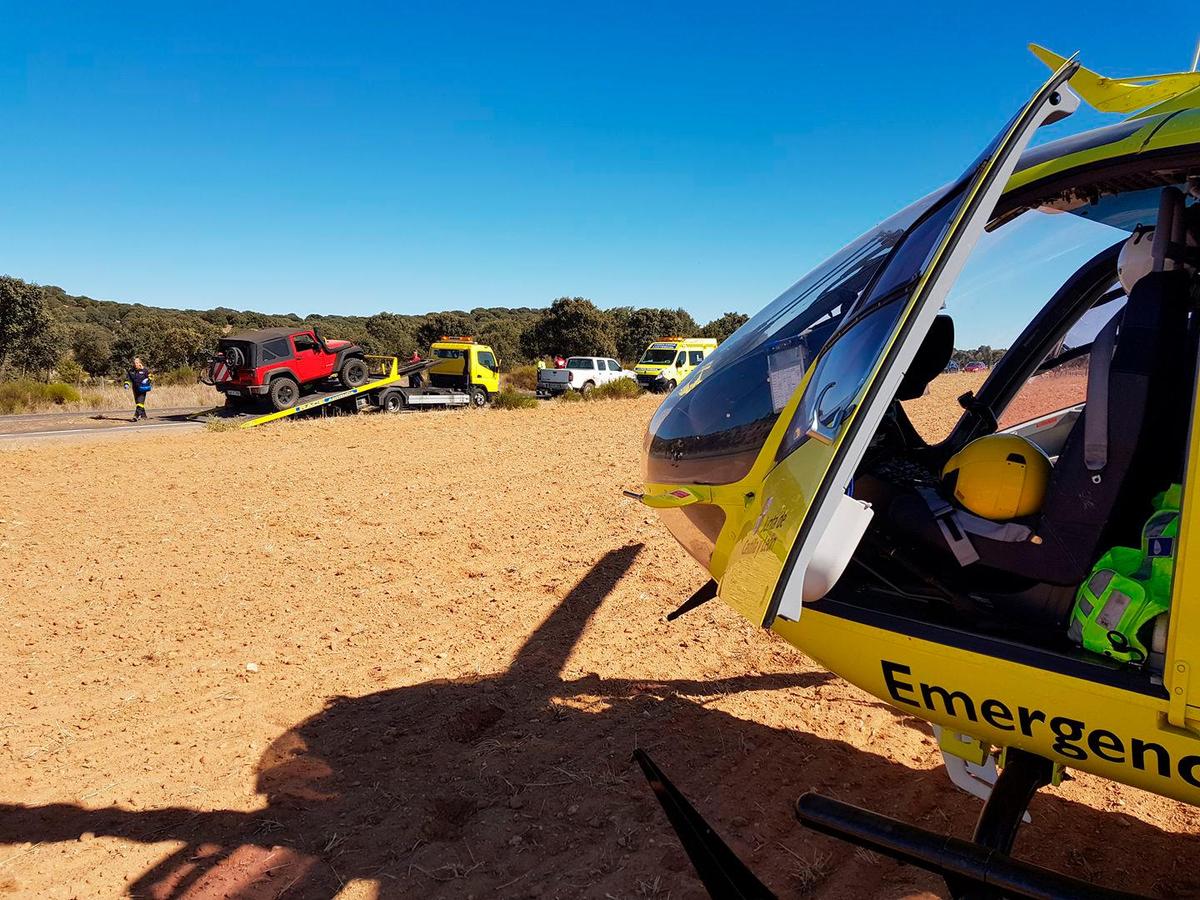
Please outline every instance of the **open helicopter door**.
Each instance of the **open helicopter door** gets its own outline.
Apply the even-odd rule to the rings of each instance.
[[[870,522],[871,509],[850,494],[850,481],[916,353],[992,213],[1022,153],[1038,127],[1072,114],[1080,102],[1065,84],[1079,66],[1070,60],[1049,79],[965,172],[900,237],[883,266],[849,309],[836,333],[828,340],[779,418],[788,424],[757,499],[761,514],[751,518],[738,538],[720,582],[721,599],[767,628],[779,617],[798,620],[803,601],[819,599],[835,584]]]
[[[850,481],[901,382],[1013,172],[1019,157],[1037,127],[1072,113],[1080,102],[1065,86],[1079,66],[1070,60],[1043,86],[960,179],[938,197],[900,237],[874,279],[854,301],[835,334],[824,345],[783,410],[763,452],[774,450],[774,464],[757,489],[743,494],[749,515],[738,533],[718,587],[722,600],[768,628],[778,619],[799,619],[804,600],[816,599],[836,581],[870,521],[870,508],[853,498]],[[1008,856],[1032,794],[1052,781],[1054,766],[1049,759],[1011,747],[970,842],[949,838],[811,792],[798,799],[795,815],[806,826],[942,875],[953,897],[1130,898],[1134,895],[1085,883]],[[704,885],[714,897],[760,898],[773,896],[642,750],[636,757]],[[796,384],[795,377],[768,359],[768,370],[784,384]],[[675,494],[684,503],[701,488]]]

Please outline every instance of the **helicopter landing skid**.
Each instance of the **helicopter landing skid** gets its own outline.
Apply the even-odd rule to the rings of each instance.
[[[810,791],[799,798],[796,805],[796,817],[804,826],[941,875],[955,900],[978,900],[1006,897],[1064,900],[1145,900],[1143,896],[1101,887],[1008,856],[1028,803],[1037,791],[1051,782],[1053,763],[1041,757],[1011,748],[977,823],[973,839],[968,841],[932,832]],[[633,752],[706,889],[713,898],[772,898],[773,894],[728,847],[643,750]]]

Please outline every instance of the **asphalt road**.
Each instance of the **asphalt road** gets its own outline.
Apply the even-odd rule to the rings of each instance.
[[[0,416],[0,444],[56,438],[81,438],[125,437],[134,433],[153,433],[168,429],[196,429],[204,426],[193,418],[196,414],[204,412],[205,408],[171,408],[155,410],[145,422],[133,423],[128,411],[100,411],[84,413],[74,412]]]

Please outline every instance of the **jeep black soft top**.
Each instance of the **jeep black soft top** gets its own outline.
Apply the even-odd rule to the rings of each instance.
[[[268,327],[238,332],[222,338],[218,341],[218,351],[225,354],[228,364],[237,367],[256,367],[260,365],[258,347],[269,341],[312,332],[326,354],[339,356],[339,361],[347,356],[363,355],[363,349],[349,341],[325,339],[319,326],[300,324],[292,327]]]

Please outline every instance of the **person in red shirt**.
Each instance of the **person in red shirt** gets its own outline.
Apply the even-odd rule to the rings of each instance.
[[[560,355],[556,355],[554,358],[554,364],[556,369],[561,369],[565,368],[566,364],[566,360]]]

